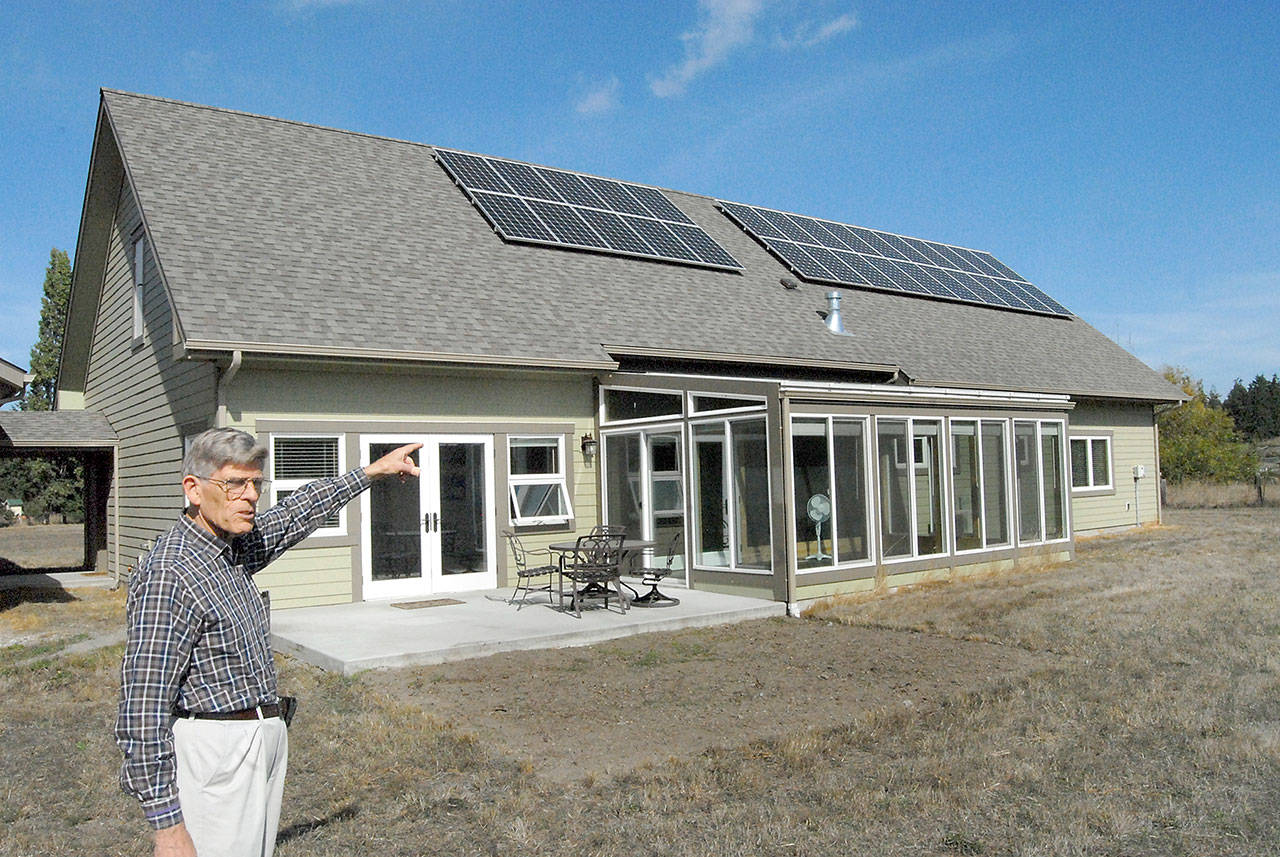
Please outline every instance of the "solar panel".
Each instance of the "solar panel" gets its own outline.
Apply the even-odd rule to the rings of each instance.
[[[799,276],[813,281],[883,290],[1045,314],[1071,316],[1066,308],[987,253],[859,227],[720,200],[717,206]]]
[[[729,270],[741,269],[741,264],[656,188],[632,184],[522,163],[443,149],[434,150],[437,160],[504,240],[620,254]]]

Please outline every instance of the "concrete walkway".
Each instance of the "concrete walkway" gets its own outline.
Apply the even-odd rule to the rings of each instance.
[[[644,633],[715,625],[785,614],[785,603],[691,590],[670,589],[669,593],[681,599],[677,606],[657,608],[633,607],[624,615],[613,600],[608,611],[601,606],[584,607],[581,619],[549,603],[546,593],[533,593],[521,609],[506,602],[511,590],[493,590],[438,596],[458,602],[405,610],[385,601],[275,611],[272,615],[273,644],[277,650],[326,669],[349,675],[367,669],[433,664],[479,657],[507,651],[578,646]]]
[[[57,572],[53,573],[8,574],[0,575],[0,590],[24,588],[43,589],[70,589],[86,587],[108,588],[113,586],[116,581],[109,575],[97,572]]]

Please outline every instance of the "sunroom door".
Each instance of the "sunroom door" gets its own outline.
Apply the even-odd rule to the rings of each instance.
[[[495,538],[492,459],[493,443],[491,435],[375,435],[362,438],[362,463],[366,464],[407,443],[421,442],[423,446],[414,456],[422,472],[418,480],[381,479],[362,497],[364,593],[366,599],[393,598],[496,587]]]
[[[680,429],[656,429],[605,435],[604,450],[606,519],[609,524],[625,528],[629,537],[648,539],[656,543],[650,563],[665,567],[672,556],[668,581],[677,582],[685,579],[685,506],[683,493],[682,440]]]

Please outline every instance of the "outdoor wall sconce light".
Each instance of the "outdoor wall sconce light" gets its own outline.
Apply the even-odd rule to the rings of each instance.
[[[585,433],[581,439],[581,450],[586,463],[590,464],[597,454],[599,449],[599,442],[589,433]]]

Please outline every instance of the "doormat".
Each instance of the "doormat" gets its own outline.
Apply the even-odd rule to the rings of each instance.
[[[466,603],[460,600],[449,598],[393,603],[389,606],[407,610],[449,605],[456,605]]]

